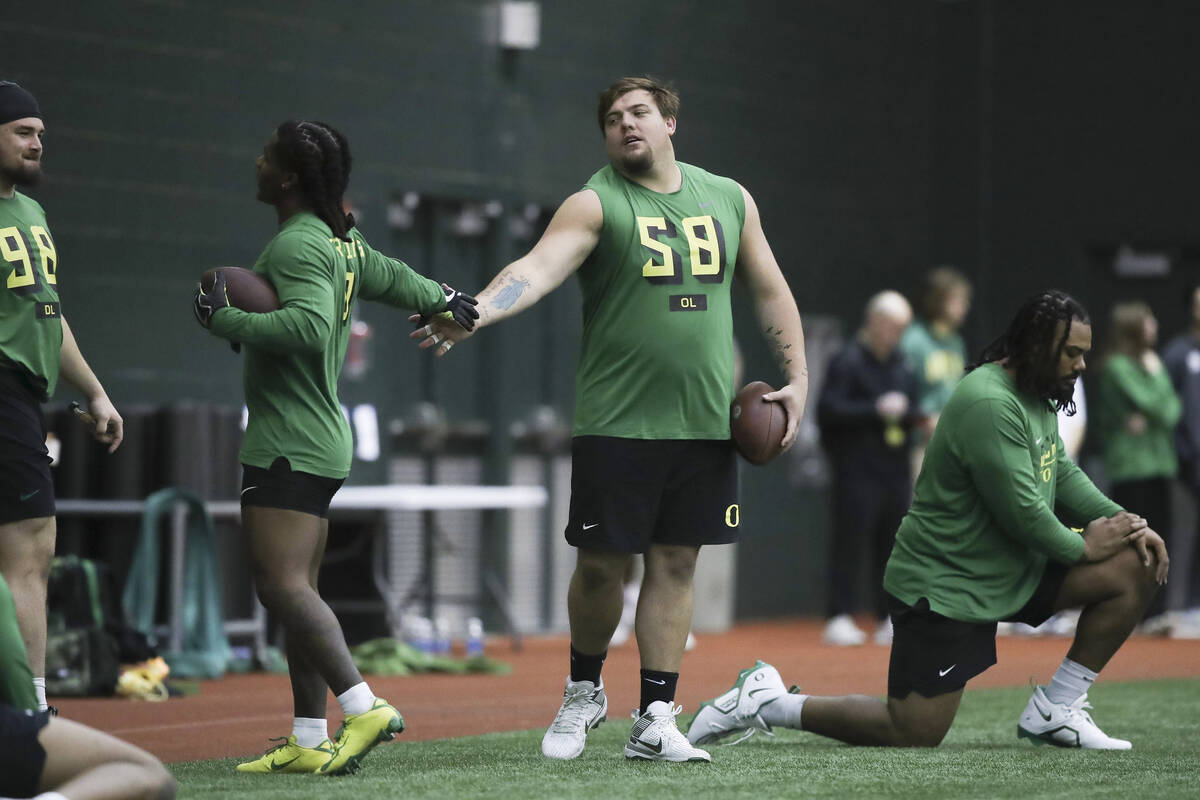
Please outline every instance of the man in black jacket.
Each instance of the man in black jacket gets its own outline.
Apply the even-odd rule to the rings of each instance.
[[[870,560],[874,610],[879,620],[875,642],[890,645],[891,632],[881,580],[895,532],[911,501],[910,442],[912,428],[920,420],[916,402],[916,381],[897,343],[913,316],[908,302],[896,291],[883,291],[869,300],[861,330],[830,362],[818,403],[818,423],[833,475],[832,509],[833,537],[829,550],[828,595],[828,622],[823,635],[824,643],[843,646],[862,644],[867,636],[853,621],[855,580],[863,557]]]

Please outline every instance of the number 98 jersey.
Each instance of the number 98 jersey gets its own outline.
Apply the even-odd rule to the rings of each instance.
[[[4,282],[0,287],[0,368],[17,370],[41,391],[43,401],[54,393],[57,382],[62,339],[61,308],[57,291],[57,256],[42,207],[35,201],[15,191],[12,198],[0,198],[0,277]]]
[[[583,297],[582,351],[576,381],[575,436],[596,435],[641,439],[729,439],[729,406],[733,396],[733,338],[730,290],[745,213],[744,197],[736,182],[678,162],[683,177],[679,191],[661,194],[632,182],[608,165],[593,175],[584,188],[594,190],[602,203],[603,223],[598,243],[578,271]]]

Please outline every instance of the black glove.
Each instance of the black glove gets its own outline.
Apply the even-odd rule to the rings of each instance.
[[[443,283],[442,289],[446,299],[446,311],[453,317],[454,321],[467,331],[474,331],[475,321],[479,318],[479,314],[475,307],[478,303],[474,296],[455,290]]]
[[[197,284],[195,290],[193,308],[196,319],[206,329],[210,328],[213,315],[219,310],[230,305],[227,294],[225,279],[221,270],[216,270],[213,286],[206,294],[201,285]]]
[[[194,315],[199,323],[207,329],[211,327],[211,320],[216,311],[230,305],[228,298],[225,278],[221,270],[217,270],[213,285],[209,292],[204,292],[200,284],[196,284],[193,306]],[[240,354],[241,346],[239,342],[229,342],[234,353]]]

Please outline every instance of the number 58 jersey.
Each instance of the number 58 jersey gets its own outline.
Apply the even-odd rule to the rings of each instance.
[[[48,230],[45,214],[40,204],[18,192],[11,198],[0,198],[0,274],[4,281],[0,288],[0,368],[16,370],[40,391],[42,401],[48,399],[54,392],[57,383],[62,339],[61,312],[56,279],[57,254]]]
[[[583,297],[583,330],[580,362],[576,380],[575,436],[596,435],[641,439],[729,439],[729,407],[733,397],[733,335],[730,290],[745,213],[744,197],[738,183],[681,162],[682,187],[673,193],[657,193],[629,180],[608,165],[593,175],[584,188],[596,191],[604,212],[599,242],[578,271]]]

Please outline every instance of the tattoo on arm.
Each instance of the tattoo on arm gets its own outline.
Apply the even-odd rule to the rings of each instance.
[[[786,372],[792,361],[791,355],[788,351],[793,347],[790,343],[784,343],[782,339],[784,332],[782,328],[775,328],[769,325],[765,331],[768,343],[781,369]]]
[[[516,303],[519,298],[530,285],[529,281],[521,278],[514,277],[510,277],[508,282],[497,294],[492,303],[493,308],[500,310],[506,310],[512,307]]]

